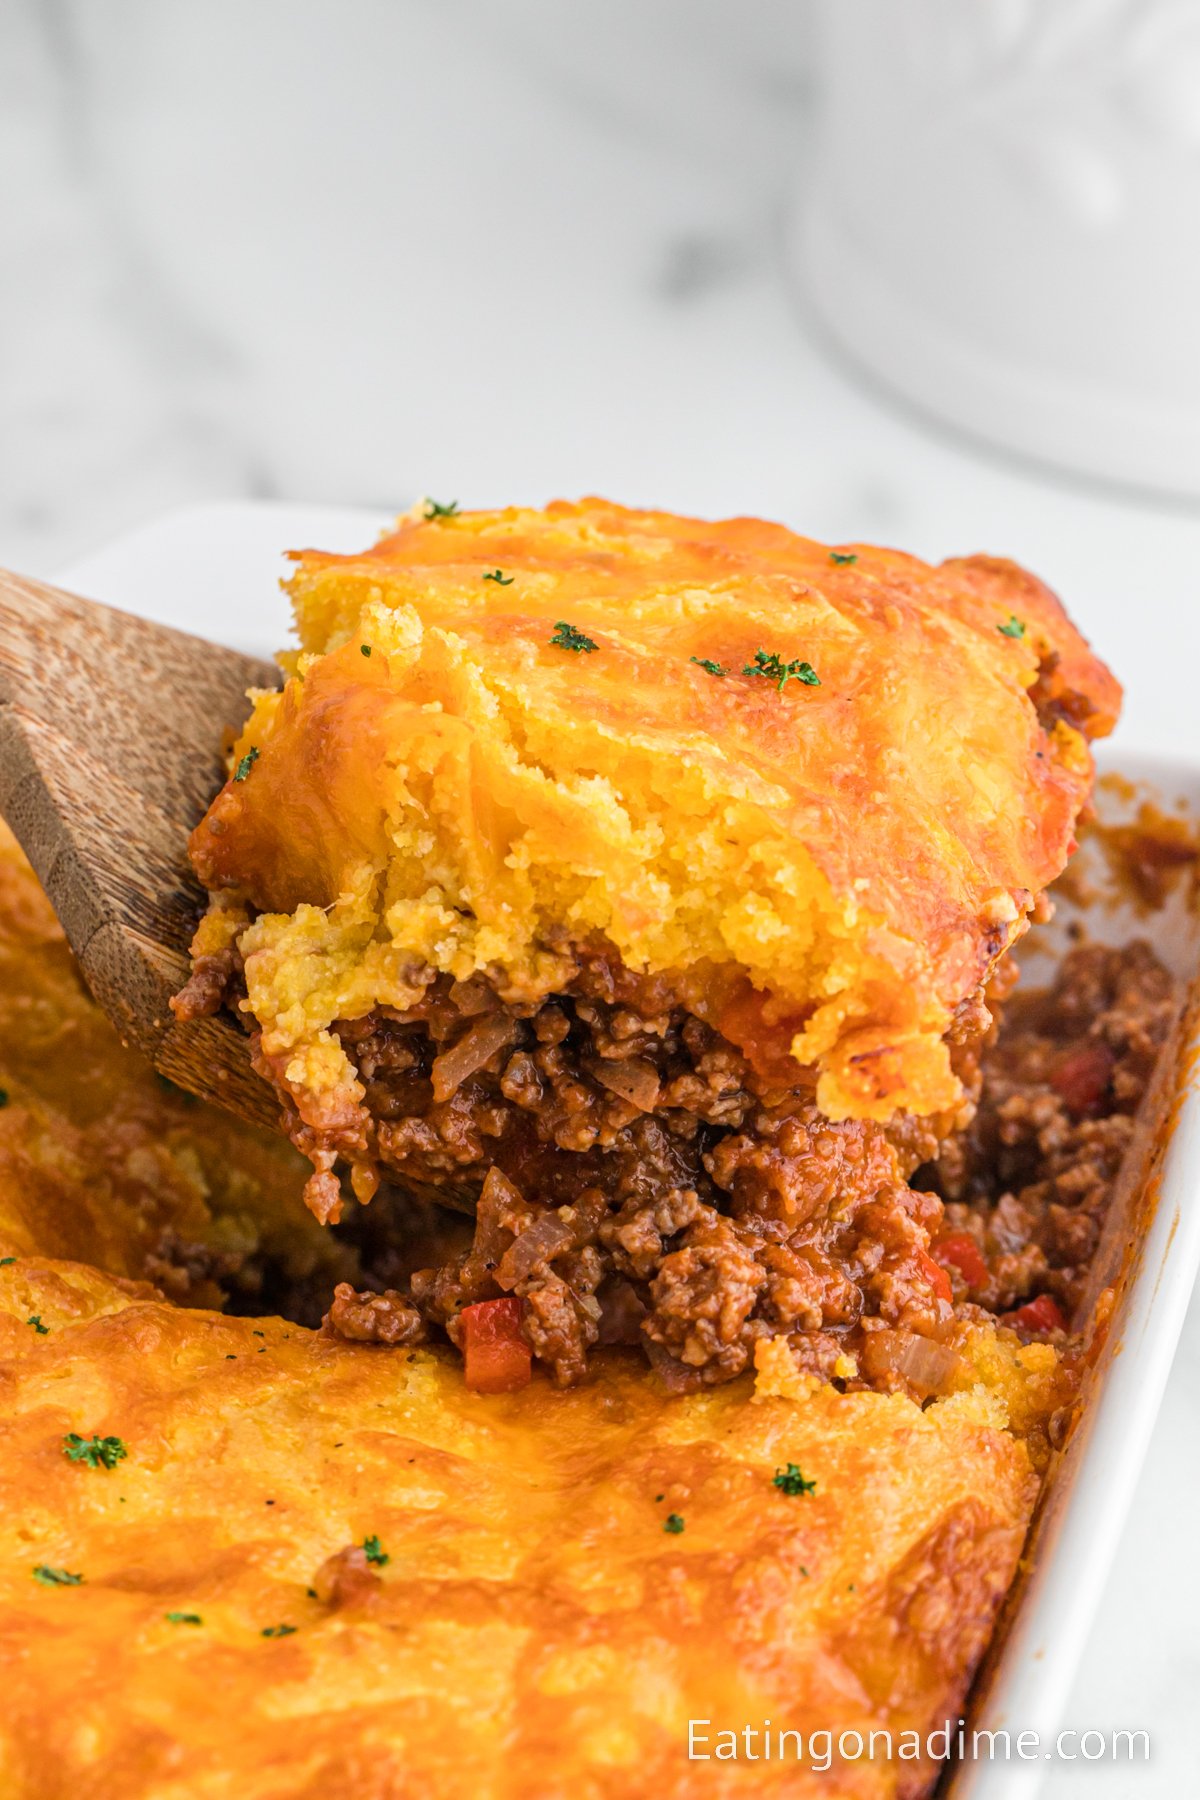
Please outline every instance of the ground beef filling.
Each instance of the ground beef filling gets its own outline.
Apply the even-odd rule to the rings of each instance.
[[[1128,1150],[1137,1114],[1176,1011],[1173,979],[1144,941],[1116,949],[1088,944],[1067,954],[1052,987],[1011,1002],[996,1042],[987,1053],[981,1101],[968,1127],[943,1145],[936,1162],[914,1178],[939,1193],[946,1205],[942,1241],[966,1236],[978,1247],[979,1257],[960,1256],[963,1268],[950,1265],[956,1301],[976,1304],[995,1314],[1009,1312],[1039,1295],[1051,1297],[1067,1319],[1082,1296],[1114,1184]]]
[[[570,991],[536,1006],[508,1007],[483,983],[433,978],[421,1006],[405,1014],[376,1013],[335,1027],[364,1085],[367,1120],[319,1136],[293,1116],[292,1135],[341,1198],[333,1163],[340,1154],[365,1155],[386,1178],[377,1196],[334,1229],[353,1243],[367,1285],[337,1287],[325,1328],[350,1340],[399,1346],[442,1333],[461,1343],[463,1309],[503,1298],[519,1302],[523,1340],[563,1386],[583,1380],[593,1346],[637,1343],[673,1390],[727,1381],[751,1365],[758,1340],[785,1336],[800,1367],[826,1379],[926,1397],[954,1383],[961,1326],[985,1308],[1029,1335],[1062,1332],[1080,1291],[1136,1112],[1173,1016],[1172,981],[1146,945],[1073,950],[1050,991],[1009,1003],[998,1033],[990,1012],[1011,974],[963,1004],[949,1035],[968,1100],[954,1119],[831,1123],[818,1111],[806,1072],[790,1087],[772,1086],[733,1045],[656,983],[599,959],[581,965]]]
[[[454,1195],[474,1210],[474,1233],[468,1246],[385,1293],[383,1307],[343,1290],[330,1308],[329,1327],[344,1335],[408,1342],[418,1317],[458,1341],[462,1308],[507,1295],[522,1301],[522,1330],[533,1352],[564,1385],[582,1380],[595,1344],[639,1343],[672,1388],[727,1381],[750,1365],[759,1338],[788,1335],[805,1367],[831,1378],[875,1328],[934,1338],[952,1321],[944,1278],[927,1253],[943,1209],[937,1196],[910,1188],[906,1176],[936,1149],[936,1135],[910,1119],[889,1130],[862,1121],[833,1125],[818,1112],[806,1076],[792,1089],[770,1088],[734,1047],[700,1019],[602,964],[582,969],[571,992],[522,1012],[502,1005],[479,983],[468,994],[435,980],[417,1016],[373,1016],[337,1027],[365,1089],[378,1165],[394,1182]],[[965,1008],[960,1035],[967,1046],[990,1021],[985,1008]]]

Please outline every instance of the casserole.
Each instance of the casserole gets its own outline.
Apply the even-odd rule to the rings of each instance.
[[[1017,1638],[1013,1638],[1013,1642],[1018,1642]],[[230,1352],[230,1354],[235,1354],[236,1356],[237,1352]],[[1065,1492],[1065,1489],[1061,1489],[1060,1488],[1061,1492]],[[1006,1789],[1006,1791],[1011,1791],[1011,1789]],[[286,1352],[283,1353],[286,1354]],[[1021,1722],[1024,1723],[1024,1721]],[[1008,1772],[1011,1773],[1011,1771]]]
[[[637,1342],[674,1390],[733,1379],[781,1334],[809,1374],[924,1397],[949,1390],[953,1327],[1003,1313],[1021,1329],[1062,1329],[1095,1231],[1076,1192],[1070,1244],[1050,1211],[996,1237],[985,1268],[966,1140],[951,1217],[916,1174],[964,1131],[1013,944],[1068,857],[1093,774],[1088,742],[1112,729],[1120,690],[1047,589],[1013,564],[981,556],[931,565],[875,546],[825,546],[754,518],[709,522],[589,500],[479,513],[429,503],[357,556],[299,552],[291,589],[300,641],[282,690],[260,693],[231,753],[230,777],[191,836],[192,863],[212,898],[193,942],[193,976],[173,1005],[184,1021],[223,1008],[249,1031],[255,1069],[276,1089],[288,1134],[314,1165],[305,1198],[320,1219],[342,1216],[342,1165],[364,1207],[380,1182],[459,1195],[478,1221],[470,1250],[388,1290],[390,1341],[444,1325],[472,1367],[475,1332],[508,1321],[514,1382],[526,1346],[563,1387],[582,1379],[595,1344]],[[346,1301],[329,1318],[359,1337],[384,1319]],[[1072,1108],[1086,1113],[1108,1088],[1110,1049],[1098,1040],[1099,1089]]]

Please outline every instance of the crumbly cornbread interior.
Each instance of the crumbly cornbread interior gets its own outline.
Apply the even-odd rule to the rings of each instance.
[[[817,1103],[830,1119],[937,1113],[962,1097],[945,1040],[955,1010],[1022,930],[1037,895],[1063,868],[1093,775],[1086,740],[1111,728],[1120,692],[1043,585],[1008,562],[976,557],[932,567],[896,552],[858,545],[837,551],[755,519],[711,523],[591,501],[410,519],[361,556],[301,553],[290,585],[300,645],[282,692],[261,694],[235,751],[232,780],[193,837],[193,860],[216,899],[194,947],[202,959],[237,941],[244,960],[248,1011],[291,1088],[313,1107],[356,1079],[332,1026],[380,1007],[411,1008],[434,970],[461,981],[485,973],[507,999],[532,1000],[566,985],[575,945],[602,942],[632,971],[673,974],[681,993],[705,996],[712,1022],[753,1055],[787,1054],[818,1072]]]

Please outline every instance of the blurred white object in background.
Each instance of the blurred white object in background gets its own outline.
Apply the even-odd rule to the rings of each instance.
[[[824,114],[816,167],[797,242],[798,276],[832,335],[863,367],[905,398],[976,436],[1078,472],[1181,496],[1200,497],[1200,0],[854,0],[821,0]]]

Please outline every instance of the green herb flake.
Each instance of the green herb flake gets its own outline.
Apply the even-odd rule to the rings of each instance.
[[[94,1435],[88,1440],[76,1433],[70,1433],[63,1438],[63,1450],[68,1459],[94,1469],[103,1468],[111,1470],[128,1455],[126,1446],[119,1437]]]
[[[428,521],[451,518],[457,515],[460,507],[457,499],[445,504],[439,503],[431,498],[427,498],[424,507],[424,518]]]
[[[377,1535],[370,1535],[363,1540],[362,1547],[368,1563],[380,1567],[387,1565],[390,1561],[390,1556],[382,1548],[381,1541]]]
[[[507,586],[513,584],[515,577],[511,575],[506,576],[501,569],[497,568],[484,573],[483,580],[492,582],[500,586]]]
[[[1025,623],[1015,615],[1010,615],[1008,621],[997,626],[997,630],[1003,635],[1012,639],[1018,640],[1025,637],[1027,628]]]
[[[27,1318],[26,1323],[35,1330],[38,1335],[49,1335],[49,1329],[43,1323],[40,1315],[32,1315]]]
[[[675,1536],[685,1531],[685,1520],[681,1515],[671,1512],[664,1523],[664,1531]]]
[[[298,1628],[290,1624],[283,1623],[262,1628],[260,1635],[265,1638],[280,1638],[295,1634]]]
[[[842,553],[835,551],[830,551],[830,560],[833,564],[842,566],[855,564],[858,560],[857,553]]]
[[[8,1105],[10,1096],[7,1089],[0,1087],[0,1110]]]
[[[85,1577],[80,1573],[75,1573],[66,1569],[43,1565],[36,1565],[32,1570],[33,1578],[41,1584],[48,1586],[77,1586],[83,1583]]]
[[[16,1262],[17,1258],[14,1256],[7,1256],[0,1259],[0,1267],[10,1266]]]
[[[363,657],[370,658],[372,654],[372,646],[368,644],[360,644],[360,652]]]
[[[203,1622],[202,1616],[196,1613],[184,1611],[170,1611],[165,1616],[167,1622],[192,1626],[201,1626]]]
[[[566,621],[557,621],[553,636],[549,641],[553,646],[563,648],[576,653],[591,653],[598,649],[597,643]]]
[[[728,674],[728,670],[718,662],[710,659],[703,659],[693,656],[690,661],[700,667],[713,677],[724,677]]]
[[[755,652],[754,664],[743,667],[742,673],[747,676],[760,676],[773,682],[781,694],[789,680],[794,679],[808,686],[819,686],[821,681],[808,661],[794,659],[785,663],[777,652],[767,652],[761,648]]]
[[[239,761],[233,775],[234,782],[240,783],[245,781],[252,767],[259,757],[259,750],[253,745]]]
[[[790,1462],[781,1470],[777,1469],[773,1478],[773,1485],[785,1494],[793,1497],[806,1495],[815,1492],[817,1481],[805,1479],[798,1465]]]

